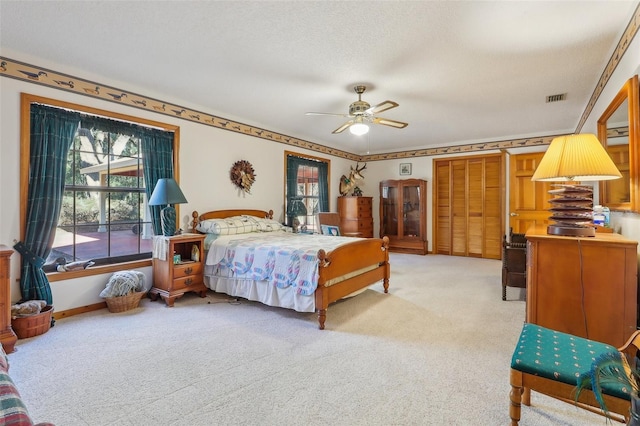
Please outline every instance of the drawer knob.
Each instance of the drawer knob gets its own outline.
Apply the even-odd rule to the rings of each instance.
[[[187,285],[191,285],[193,281],[192,278],[188,278],[185,280],[185,284]]]
[[[193,269],[192,267],[189,267],[185,269],[185,273],[187,274],[191,274]]]

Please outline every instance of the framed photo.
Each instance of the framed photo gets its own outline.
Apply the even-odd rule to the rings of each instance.
[[[402,175],[411,175],[412,173],[412,164],[410,163],[400,163],[399,170],[399,174]]]
[[[339,226],[324,225],[321,225],[321,231],[322,235],[340,236]]]

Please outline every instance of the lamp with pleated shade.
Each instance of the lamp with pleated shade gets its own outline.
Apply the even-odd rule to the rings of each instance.
[[[176,181],[172,178],[163,178],[158,180],[152,194],[148,204],[152,206],[157,205],[167,205],[161,211],[161,223],[162,231],[164,236],[174,236],[176,228],[176,211],[172,204],[188,203]]]
[[[592,134],[574,134],[554,138],[533,175],[531,181],[546,181],[569,182],[609,180],[620,178],[621,174],[596,136]],[[592,190],[590,186],[571,184],[561,184],[549,192],[556,197],[550,200],[552,217],[549,219],[557,223],[548,226],[547,233],[555,235],[572,236],[595,236],[595,228],[591,225],[592,217]]]

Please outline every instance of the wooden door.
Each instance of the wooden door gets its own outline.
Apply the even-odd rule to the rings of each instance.
[[[433,199],[434,203],[433,213],[435,225],[434,242],[434,251],[438,254],[451,254],[451,166],[450,162],[435,162],[434,167],[434,174],[435,178]]]
[[[551,187],[549,182],[532,182],[531,178],[534,172],[545,153],[530,153],[528,154],[519,154],[510,156],[510,168],[509,225],[515,233],[525,233],[530,226],[534,224],[545,225],[549,223],[548,219],[550,215],[548,210],[550,206],[548,202],[551,197],[548,192]]]
[[[434,249],[436,253],[452,255],[500,259],[503,230],[504,189],[503,155],[490,155],[488,156],[464,157],[450,159],[434,160],[434,233],[435,238]]]

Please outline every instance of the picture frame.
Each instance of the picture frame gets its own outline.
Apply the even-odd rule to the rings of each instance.
[[[326,225],[321,225],[321,231],[322,235],[340,236],[340,231],[338,226]]]
[[[412,173],[412,163],[400,163],[399,168],[399,174],[402,175],[411,175]]]

